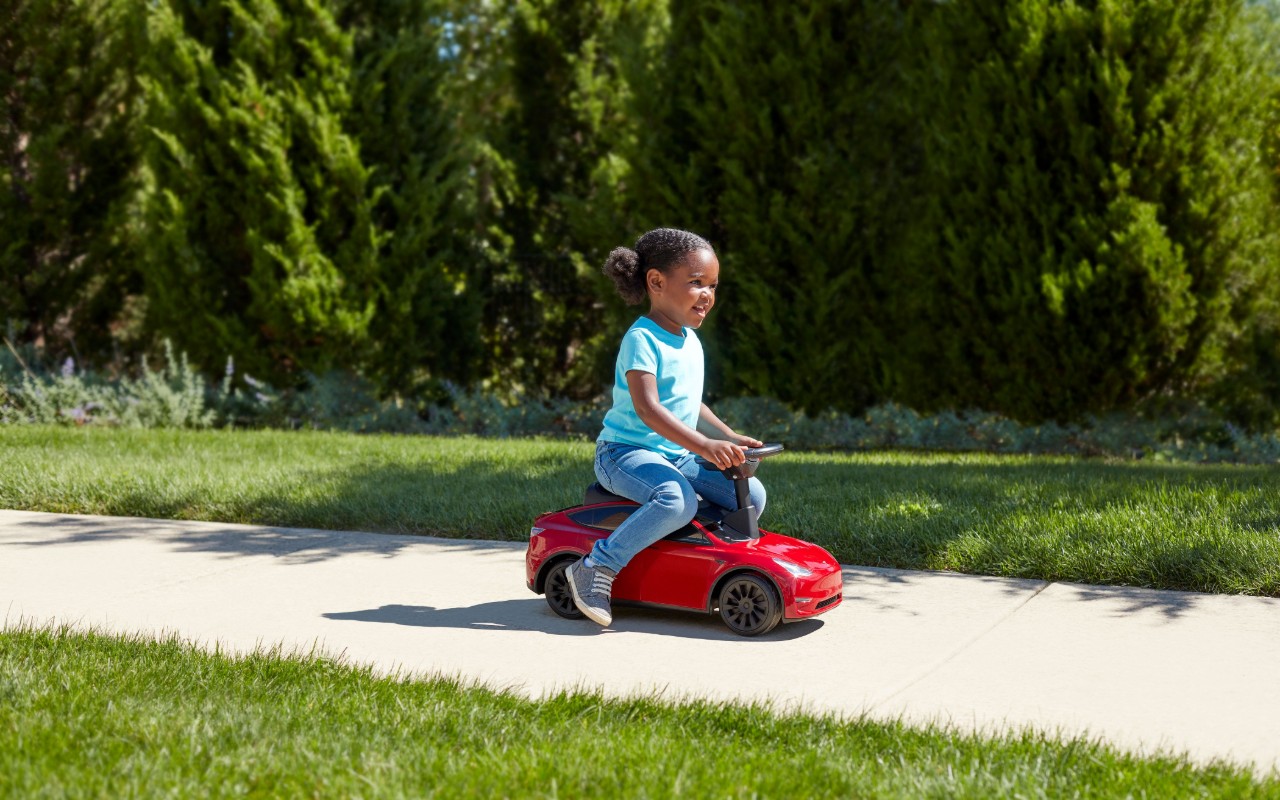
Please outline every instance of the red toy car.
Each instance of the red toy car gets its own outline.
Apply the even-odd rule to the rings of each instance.
[[[782,451],[781,444],[748,449],[746,463],[722,472],[734,481],[739,508],[731,512],[703,501],[693,522],[642,551],[620,572],[612,586],[612,602],[621,605],[643,605],[719,614],[731,631],[744,636],[758,636],[771,630],[779,623],[811,618],[836,608],[842,601],[842,572],[836,560],[822,547],[758,528],[756,508],[750,505],[747,480],[756,472],[760,459]],[[563,618],[578,619],[584,616],[576,607],[565,576],[566,567],[589,552],[596,541],[607,536],[639,505],[591,484],[582,505],[539,516],[532,527],[526,558],[527,586],[536,593],[545,594],[549,607]]]

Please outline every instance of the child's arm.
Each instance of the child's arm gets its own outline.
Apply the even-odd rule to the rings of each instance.
[[[759,447],[763,445],[761,441],[749,436],[736,433],[728,425],[718,418],[704,402],[700,410],[698,431],[712,438],[726,440],[739,445],[749,447]]]
[[[743,445],[721,439],[713,439],[686,425],[679,420],[660,404],[655,374],[639,370],[631,370],[626,373],[628,389],[637,415],[643,423],[665,438],[701,456],[722,469],[741,464],[745,459]]]

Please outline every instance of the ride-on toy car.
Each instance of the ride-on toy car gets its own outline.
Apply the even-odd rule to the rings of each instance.
[[[780,443],[747,450],[744,464],[721,471],[734,482],[738,509],[728,510],[703,501],[693,522],[642,551],[620,572],[612,586],[612,603],[620,605],[642,605],[718,614],[734,633],[746,636],[762,635],[781,623],[811,618],[837,607],[842,601],[842,574],[838,562],[820,546],[758,528],[758,510],[749,502],[748,481],[764,458],[784,450]],[[639,507],[636,503],[606,491],[597,483],[587,488],[583,504],[540,516],[532,526],[526,557],[527,586],[536,593],[544,594],[551,609],[564,618],[577,619],[585,617],[575,605],[565,574],[566,567],[589,552],[596,541],[606,536]]]

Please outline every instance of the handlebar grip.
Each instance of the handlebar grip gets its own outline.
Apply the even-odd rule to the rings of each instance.
[[[744,455],[747,460],[758,460],[782,452],[785,448],[782,443],[767,443],[757,448],[745,448]],[[700,455],[696,455],[695,460],[698,465],[707,469],[720,469]]]
[[[785,448],[782,443],[767,443],[757,448],[747,448],[745,452],[746,459],[758,459],[774,455],[783,451]]]

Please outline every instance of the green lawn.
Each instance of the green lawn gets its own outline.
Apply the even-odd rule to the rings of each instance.
[[[31,629],[0,633],[0,797],[486,797],[691,797],[1062,798],[1280,797],[1280,780],[1222,764],[1199,768],[1174,757],[1140,759],[1085,741],[1058,742],[1034,733],[987,738],[888,724],[770,713],[767,709],[710,703],[673,705],[644,700],[616,701],[578,692],[535,702],[447,680],[406,681],[383,678],[318,657],[287,657],[266,653],[234,660],[180,644]]]
[[[1049,457],[896,453],[786,453],[765,463],[760,474],[770,492],[765,527],[819,542],[844,563],[1095,583],[1280,596],[1280,470],[1261,466],[1152,464]],[[178,518],[522,541],[537,513],[574,504],[591,477],[591,444],[559,440],[399,437],[299,432],[158,431],[0,426],[0,508]]]

